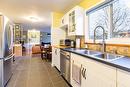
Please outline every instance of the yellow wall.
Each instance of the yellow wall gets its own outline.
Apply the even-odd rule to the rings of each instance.
[[[79,6],[84,7],[82,8],[87,9],[95,5],[96,4],[102,2],[100,1],[105,1],[103,0],[82,0],[79,4]]]
[[[57,27],[56,28],[60,26],[60,22],[62,17],[63,17],[64,14],[59,12],[54,12],[52,13],[52,17],[53,21],[52,19],[52,24],[53,28]],[[82,0],[78,5],[84,8],[85,9],[87,9],[95,5],[96,4],[102,2],[100,1],[105,1],[103,0]],[[68,12],[70,10],[69,8]]]
[[[52,24],[53,28],[55,28],[59,27],[61,22],[61,18],[62,18],[64,14],[59,12],[53,12],[52,15]]]

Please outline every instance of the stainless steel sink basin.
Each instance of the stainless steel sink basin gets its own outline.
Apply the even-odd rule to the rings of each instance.
[[[91,50],[79,49],[81,50],[76,50],[74,51],[78,52],[82,54],[92,55],[101,54],[101,52]]]
[[[102,60],[111,61],[122,58],[125,56],[113,54],[108,53],[104,53],[97,51],[92,50],[80,49],[71,49],[78,53],[91,56],[95,57]]]
[[[106,54],[98,54],[93,56],[106,60],[110,61],[122,58],[123,57],[125,56],[112,54],[108,53],[104,53]]]

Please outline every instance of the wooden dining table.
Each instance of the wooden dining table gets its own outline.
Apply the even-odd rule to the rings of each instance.
[[[42,60],[44,57],[48,59],[49,58],[51,57],[51,53],[52,49],[51,51],[51,46],[44,46],[46,47],[42,46],[41,49],[41,56]]]

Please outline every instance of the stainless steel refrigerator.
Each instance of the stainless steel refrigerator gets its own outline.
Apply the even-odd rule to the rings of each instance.
[[[11,66],[12,68],[12,60],[14,55],[13,54],[13,26],[12,24],[6,16],[0,15],[0,87],[4,87],[7,83],[11,77],[12,73]]]

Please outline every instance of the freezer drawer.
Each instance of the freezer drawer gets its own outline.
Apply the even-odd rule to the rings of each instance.
[[[13,55],[12,55],[10,56],[6,58],[5,58],[3,63],[4,65],[3,64],[4,73],[3,71],[4,77],[4,84],[5,86],[11,77],[12,75],[12,67]]]

